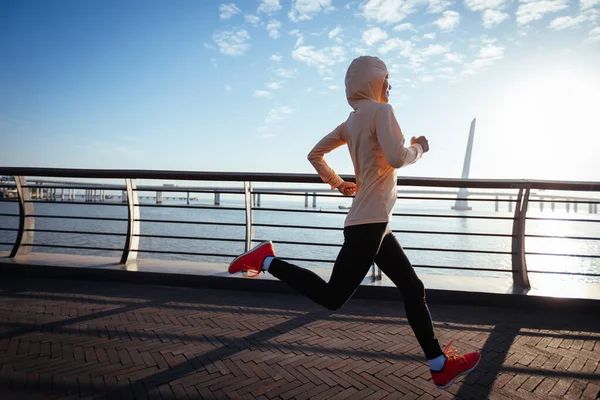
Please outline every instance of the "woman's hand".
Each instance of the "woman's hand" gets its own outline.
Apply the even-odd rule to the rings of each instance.
[[[356,194],[356,184],[351,182],[344,182],[336,188],[338,191],[345,196],[352,196]]]

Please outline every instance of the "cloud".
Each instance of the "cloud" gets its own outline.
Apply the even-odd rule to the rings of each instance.
[[[378,49],[381,54],[386,54],[393,51],[398,50],[401,55],[408,57],[414,48],[412,43],[409,41],[396,38],[392,38],[385,41]]]
[[[416,11],[416,6],[427,1],[425,0],[369,0],[360,6],[363,17],[368,20],[372,20],[378,23],[396,23],[400,22],[408,16]]]
[[[462,54],[456,53],[446,53],[445,56],[446,60],[450,62],[457,63],[459,64],[463,62],[464,57]]]
[[[449,46],[447,45],[431,44],[426,48],[418,52],[418,55],[421,57],[426,58],[447,53],[449,50]]]
[[[332,0],[293,0],[291,11],[288,14],[289,19],[293,22],[312,19],[314,15],[321,12],[325,12],[329,11],[333,9],[332,5],[331,7]]]
[[[253,95],[254,97],[265,98],[271,98],[272,96],[271,92],[264,90],[255,90]]]
[[[586,42],[594,43],[595,42],[600,42],[600,27],[594,27],[588,34],[588,36],[585,41]]]
[[[442,12],[452,5],[453,5],[453,1],[447,0],[429,0],[429,5],[427,11],[429,13],[440,13]]]
[[[262,12],[267,14],[270,15],[281,9],[281,4],[280,6],[279,0],[261,0],[260,4],[257,10],[258,12]]]
[[[272,55],[271,54],[270,60],[277,62],[281,62],[283,59],[284,58],[280,55],[276,54]]]
[[[283,120],[286,114],[287,115],[292,114],[294,110],[291,107],[287,106],[279,106],[281,107],[272,108],[268,113],[264,120],[265,124],[270,124]]]
[[[403,23],[394,27],[392,30],[397,32],[409,30],[416,30],[412,27],[414,26],[410,23]]]
[[[434,32],[430,32],[432,33],[427,33],[423,35],[424,40],[425,39],[429,39],[432,40],[436,38],[436,33]]]
[[[232,31],[225,31],[213,34],[213,39],[218,46],[221,53],[226,55],[237,56],[242,54],[251,47],[248,42],[251,40],[250,36],[246,30],[240,30],[236,32]]]
[[[292,57],[296,60],[303,62],[308,65],[321,69],[332,66],[340,62],[345,61],[345,51],[343,47],[338,46],[328,47],[318,50],[311,46],[301,46],[293,50]]]
[[[219,7],[220,15],[219,15],[221,19],[228,19],[237,14],[241,14],[241,10],[233,3],[228,3],[230,4],[221,4]]]
[[[482,11],[490,9],[503,9],[506,5],[507,0],[465,0],[465,5],[473,11]]]
[[[272,90],[277,90],[283,87],[283,82],[279,81],[275,82],[270,82],[266,84],[267,87]]]
[[[499,24],[509,18],[509,14],[496,10],[486,9],[482,14],[482,23],[485,28],[490,28]]]
[[[580,9],[583,11],[587,10],[596,6],[600,5],[600,0],[580,0]]]
[[[329,40],[330,39],[334,39],[340,34],[342,30],[340,26],[336,26],[336,28],[335,28],[328,33]]]
[[[545,14],[561,11],[567,7],[568,0],[541,0],[529,1],[519,5],[516,15],[517,15],[517,22],[519,25],[523,25],[533,21],[542,19]]]
[[[277,20],[271,20],[267,26],[267,30],[269,34],[272,38],[276,39],[280,36],[279,35],[278,29],[281,27],[281,23]]]
[[[362,37],[362,42],[369,46],[373,45],[373,44],[386,39],[388,37],[387,33],[378,27],[374,27],[363,32]]]
[[[550,28],[556,31],[559,31],[575,27],[589,19],[585,15],[580,15],[576,17],[565,16],[557,18],[550,22],[549,27]]]
[[[458,25],[460,21],[460,14],[455,11],[444,11],[443,16],[433,23],[438,26],[442,31],[451,31],[455,29]]]
[[[259,17],[255,15],[247,14],[248,15],[244,15],[244,17],[245,21],[253,25],[256,25],[260,23],[260,17]]]
[[[496,61],[501,60],[504,56],[504,47],[494,44],[495,40],[491,39],[484,39],[484,43],[480,50],[477,58],[473,62],[466,66],[466,69],[461,73],[464,75],[473,75],[477,73],[485,67],[493,65]]]
[[[335,91],[340,89],[340,87],[336,85],[331,85],[327,87],[330,90]]]
[[[297,72],[295,69],[286,69],[280,68],[275,71],[276,75],[277,75],[284,78],[289,78],[287,79],[293,78],[296,76]]]

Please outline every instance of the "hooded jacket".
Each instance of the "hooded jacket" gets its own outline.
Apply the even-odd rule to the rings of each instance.
[[[423,155],[423,148],[418,143],[405,148],[405,139],[396,119],[391,105],[383,102],[381,94],[388,71],[385,64],[378,57],[362,56],[352,61],[347,71],[345,80],[347,101],[353,109],[346,121],[341,124],[317,143],[308,155],[308,159],[314,167],[323,181],[329,184],[333,190],[344,182],[339,176],[326,162],[324,155],[345,144],[348,146],[356,177],[356,194],[345,221],[344,227],[355,225],[371,223],[389,222],[397,196],[397,180],[396,169],[413,163]]]

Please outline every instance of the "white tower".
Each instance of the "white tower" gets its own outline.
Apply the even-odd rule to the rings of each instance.
[[[467,145],[461,179],[469,179],[469,173],[472,150],[474,135],[475,130],[476,118],[474,118],[471,123],[469,136]],[[452,208],[454,210],[459,210],[463,211],[467,210],[471,210],[472,208],[468,206],[467,198],[468,196],[468,192],[467,188],[460,188],[458,193],[458,197],[455,204]]]

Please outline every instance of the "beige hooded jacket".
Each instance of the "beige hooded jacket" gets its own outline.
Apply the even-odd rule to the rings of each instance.
[[[314,167],[323,181],[330,184],[333,190],[344,182],[335,171],[325,162],[324,155],[347,143],[354,167],[357,186],[357,191],[350,210],[346,218],[344,226],[348,226],[371,223],[389,222],[397,195],[396,178],[396,169],[413,163],[423,155],[423,148],[418,143],[405,148],[405,140],[391,106],[383,102],[381,96],[384,82],[388,72],[385,64],[378,57],[362,56],[352,61],[345,78],[347,100],[354,110],[350,114],[348,119],[319,141],[308,155],[308,159]]]

